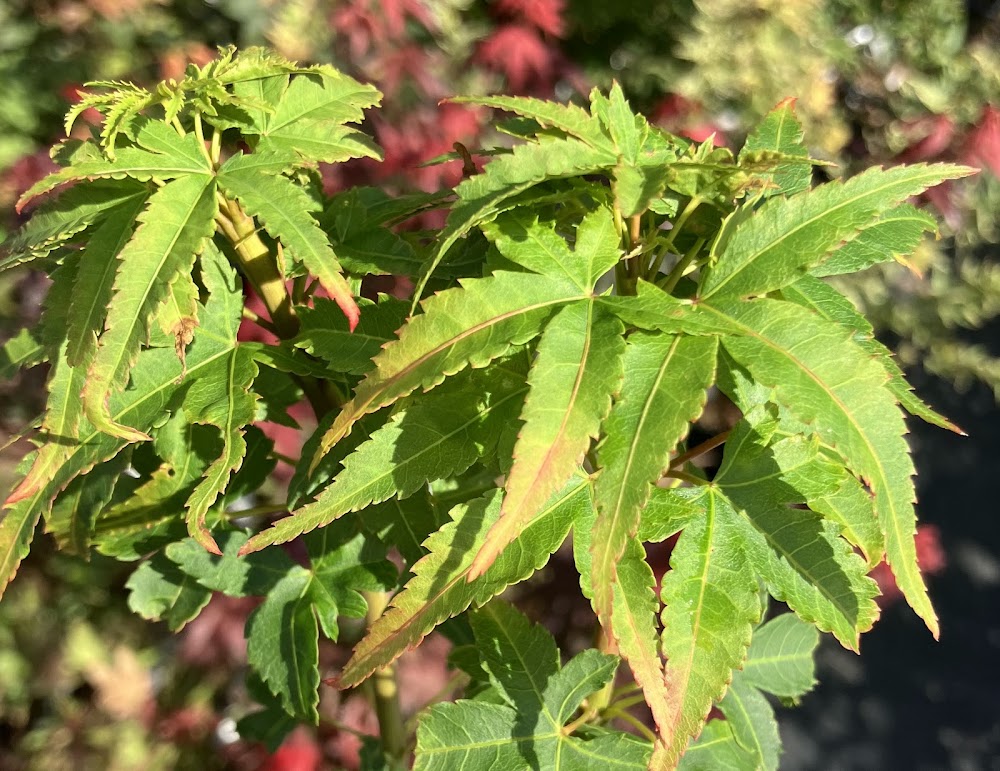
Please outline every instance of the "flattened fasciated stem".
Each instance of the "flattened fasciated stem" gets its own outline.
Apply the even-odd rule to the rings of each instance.
[[[229,239],[233,247],[240,272],[245,275],[267,308],[273,330],[281,340],[289,340],[295,337],[299,331],[300,323],[275,256],[258,234],[253,218],[249,217],[237,202],[220,197],[220,215],[217,220],[221,230]],[[337,406],[336,401],[322,384],[310,377],[296,377],[311,405],[318,419]]]
[[[284,277],[280,272],[272,252],[259,236],[253,219],[246,214],[237,202],[225,198],[220,203],[220,207],[225,216],[220,218],[220,225],[232,242],[241,271],[249,280],[267,308],[273,324],[282,339],[292,339],[299,331],[299,321],[286,288]]]

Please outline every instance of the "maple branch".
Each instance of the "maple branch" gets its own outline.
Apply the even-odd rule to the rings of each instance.
[[[285,287],[284,277],[280,273],[271,251],[258,234],[253,218],[249,217],[237,202],[223,198],[220,202],[220,216],[217,221],[225,234],[230,240],[237,257],[238,266],[261,298],[280,337],[287,340],[295,337],[299,329],[299,321]]]
[[[248,279],[267,309],[274,331],[281,340],[293,339],[299,331],[300,323],[277,261],[269,248],[260,237],[253,218],[247,215],[238,202],[220,196],[220,210],[217,222],[223,232],[229,239],[235,252],[239,269]],[[310,377],[297,376],[296,380],[302,388],[318,419],[333,409],[336,403],[318,381]]]
[[[691,474],[674,469],[670,469],[664,476],[670,478],[680,480],[696,486],[703,486],[708,484],[707,480],[701,478]]]
[[[733,429],[729,429],[703,442],[695,447],[672,459],[668,467],[668,472],[672,472],[677,469],[681,468],[687,462],[699,456],[704,454],[727,441]],[[669,476],[677,476],[674,474],[668,473]]]
[[[659,286],[668,294],[672,292],[697,256],[705,242],[705,238],[699,238],[689,252],[681,258],[668,275]]]
[[[375,671],[368,683],[379,725],[383,751],[396,765],[402,763],[406,750],[406,733],[401,711],[395,664],[390,664]],[[388,604],[388,592],[364,592],[368,608],[366,619],[369,628],[381,616]]]

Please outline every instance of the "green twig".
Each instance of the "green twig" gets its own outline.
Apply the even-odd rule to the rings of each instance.
[[[379,724],[383,752],[397,765],[402,764],[406,751],[406,734],[400,704],[395,665],[391,664],[375,671],[367,683]],[[380,618],[388,604],[388,592],[366,592],[365,597],[368,607],[366,619],[369,628]]]
[[[207,147],[200,113],[194,112],[194,129],[198,142],[200,151],[207,161],[209,165],[214,167],[214,161]]]
[[[236,253],[238,266],[262,300],[280,337],[287,340],[295,337],[299,329],[299,321],[285,286],[284,276],[278,271],[275,259],[269,248],[259,236],[253,219],[246,214],[237,202],[223,198],[221,204],[219,222],[221,228],[230,240]]]
[[[709,485],[708,481],[694,475],[675,469],[670,469],[664,476],[667,478],[672,478],[687,482],[696,486],[700,486]]]
[[[618,699],[614,701],[609,705],[608,709],[625,710],[634,706],[645,702],[645,697],[641,693],[630,697]]]
[[[635,693],[641,690],[640,686],[634,682],[630,682],[614,690],[612,694],[612,701],[615,701],[633,693]]]
[[[219,215],[216,220],[221,230],[229,239],[235,252],[238,266],[242,274],[247,277],[267,309],[274,331],[281,340],[292,340],[298,333],[300,323],[286,286],[284,277],[278,268],[275,257],[259,235],[253,219],[247,215],[236,201],[221,198]],[[338,402],[331,398],[320,382],[310,377],[296,376],[296,380],[308,399],[318,420],[337,406]]]
[[[221,157],[221,142],[223,130],[216,128],[212,132],[210,152],[210,157],[214,167],[220,163]]]
[[[640,720],[630,713],[612,708],[604,712],[602,716],[609,720],[618,718],[632,726],[637,730],[649,741],[655,743],[658,737],[645,725]]]
[[[682,257],[663,281],[658,284],[665,292],[669,294],[675,289],[677,284],[687,271],[688,267],[690,266],[697,256],[705,242],[706,238],[699,238],[687,254]]]

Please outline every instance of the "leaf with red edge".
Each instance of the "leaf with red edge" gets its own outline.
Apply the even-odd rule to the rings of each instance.
[[[488,278],[463,280],[460,287],[444,291],[424,301],[424,313],[414,318],[400,330],[398,339],[387,344],[375,358],[375,367],[357,387],[354,398],[346,404],[322,442],[318,457],[349,433],[358,419],[387,405],[421,387],[427,390],[443,381],[445,377],[468,366],[480,367],[505,354],[511,347],[527,342],[540,333],[548,319],[562,305],[588,295],[571,283],[549,277],[498,271]]]
[[[595,608],[603,626],[610,631],[617,563],[628,542],[637,532],[641,512],[649,498],[653,485],[666,469],[670,453],[687,432],[689,425],[701,412],[706,399],[706,391],[714,380],[717,338],[709,337],[639,334],[630,337],[625,356],[625,378],[621,393],[604,426],[605,437],[598,450],[598,464],[601,470],[594,487],[599,513],[594,525],[592,575]]]
[[[625,348],[620,321],[591,300],[566,305],[548,324],[538,345],[536,358],[528,377],[529,392],[521,415],[523,425],[514,448],[514,462],[506,481],[506,492],[500,518],[489,534],[472,564],[469,575],[471,580],[483,574],[555,490],[562,486],[578,467],[611,407],[612,395],[617,392],[623,375],[622,358]]]
[[[367,636],[359,643],[336,684],[341,688],[354,687],[377,669],[390,663],[406,650],[416,646],[436,625],[472,606],[478,607],[511,585],[527,578],[544,565],[566,537],[573,522],[593,508],[590,481],[578,475],[556,493],[480,578],[468,580],[472,557],[482,545],[486,533],[499,516],[501,499],[499,489],[450,511],[451,520],[424,543],[428,553],[412,567],[413,577],[402,591],[393,598],[390,608],[370,629]]]
[[[258,219],[271,236],[280,241],[289,256],[298,262],[319,279],[320,283],[337,303],[348,320],[351,331],[356,327],[360,313],[328,237],[318,224],[312,215],[320,210],[319,204],[293,181],[283,176],[263,174],[244,168],[255,164],[255,155],[238,155],[228,160],[220,170],[218,178],[220,187],[225,193],[239,201],[249,215]]]
[[[656,593],[656,579],[648,562],[641,542],[633,536],[626,544],[617,566],[618,576],[613,588],[610,618],[612,633],[620,655],[627,661],[636,682],[641,688],[658,728],[665,728],[669,720],[668,701],[662,661],[659,652],[659,633],[656,616],[659,609],[659,600]],[[582,592],[594,603],[594,592],[591,580],[594,545],[594,512],[578,519],[574,526],[573,541],[575,563],[580,576]]]
[[[700,732],[714,702],[722,696],[734,670],[743,664],[750,642],[753,625],[759,621],[762,611],[754,570],[742,547],[736,525],[737,514],[724,496],[711,488],[705,488],[704,515],[691,519],[679,538],[671,557],[671,570],[664,576],[660,598],[664,602],[662,647],[667,660],[665,669],[669,704],[666,724],[660,726],[663,755],[670,768],[676,765],[690,738]]]

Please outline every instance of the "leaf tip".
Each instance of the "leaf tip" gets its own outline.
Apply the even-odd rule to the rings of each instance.
[[[349,331],[353,333],[360,319],[360,308],[352,297],[339,294],[336,298],[336,302],[344,314],[348,321]]]
[[[191,528],[190,536],[208,552],[217,556],[223,556],[220,548],[215,540],[206,528],[203,525],[198,528]]]
[[[133,443],[151,441],[152,437],[147,433],[126,425],[122,425],[112,420],[101,426],[101,430],[107,433],[124,440],[129,443]]]
[[[940,641],[940,625],[936,614],[932,610],[926,614],[922,614],[922,618],[935,641]]]
[[[237,555],[239,557],[245,557],[252,553],[259,551],[265,544],[258,540],[258,536],[255,536],[250,539],[238,550]]]
[[[497,555],[485,544],[479,551],[470,566],[466,575],[466,582],[470,583],[483,576],[494,562]]]
[[[798,98],[791,96],[783,99],[777,103],[773,109],[778,110],[787,109],[794,113]]]
[[[31,483],[27,477],[11,492],[0,507],[0,512],[29,497],[37,491],[39,486],[37,482]]]

